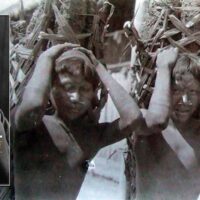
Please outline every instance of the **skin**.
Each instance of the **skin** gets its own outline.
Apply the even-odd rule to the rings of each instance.
[[[177,58],[178,53],[178,49],[171,48],[169,50],[163,51],[158,54],[156,63],[157,69],[157,75],[155,83],[155,88],[150,101],[149,106],[147,110],[142,110],[144,119],[141,128],[137,133],[139,135],[150,135],[161,131],[166,128],[167,124],[168,124],[170,108],[170,85],[171,79],[170,75]],[[162,59],[165,58],[167,57],[170,59]]]
[[[180,76],[174,77],[174,82],[172,82],[172,91],[169,83],[171,82],[171,70],[173,70],[173,65],[176,61],[178,53],[176,49],[169,49],[158,54],[157,61],[158,72],[154,91],[151,102],[159,105],[154,105],[155,110],[153,111],[159,113],[155,116],[164,116],[163,125],[157,118],[152,118],[151,124],[154,124],[154,127],[160,127],[152,131],[148,126],[139,130],[135,148],[137,168],[137,187],[137,200],[144,199],[163,199],[167,200],[174,199],[184,199],[188,200],[197,198],[200,192],[199,189],[200,178],[199,174],[200,149],[199,145],[200,139],[200,134],[199,130],[200,126],[199,120],[193,118],[193,115],[199,107],[199,83],[189,71]],[[163,106],[162,110],[159,106]],[[148,109],[146,112],[148,116]],[[154,102],[152,99],[155,97]],[[160,89],[164,87],[166,89]]]
[[[188,72],[189,73],[185,73],[179,77],[176,76],[173,84],[172,93],[172,119],[178,122],[186,122],[191,119],[192,116],[197,109],[198,109],[200,100],[200,83],[196,80],[192,74]]]
[[[73,62],[75,63],[70,63],[72,64],[74,69],[71,73],[59,73],[58,77],[59,81],[54,84],[53,83],[52,91],[53,97],[56,104],[57,110],[57,114],[63,118],[73,120],[80,117],[82,115],[91,107],[92,107],[91,103],[96,94],[93,88],[93,86],[90,82],[86,80],[81,71],[81,64],[78,62]],[[69,112],[63,112],[63,105],[68,111]]]
[[[15,116],[15,121],[16,127],[19,133],[19,137],[18,141],[22,140],[20,137],[28,137],[26,141],[27,146],[23,148],[19,146],[20,151],[19,158],[26,156],[26,152],[31,153],[31,149],[42,148],[43,150],[37,154],[41,156],[37,158],[29,167],[29,163],[22,160],[21,163],[16,162],[16,171],[24,167],[29,168],[29,173],[21,173],[19,177],[17,171],[15,177],[16,199],[25,199],[30,198],[45,199],[47,194],[49,199],[65,199],[66,197],[70,200],[76,199],[83,180],[85,175],[82,164],[79,162],[74,168],[70,168],[63,156],[56,151],[56,156],[50,153],[52,151],[54,152],[52,144],[48,146],[49,136],[41,135],[37,131],[37,127],[41,125],[49,98],[51,97],[56,110],[56,115],[51,117],[53,123],[60,126],[60,123],[67,126],[76,141],[83,152],[83,158],[89,160],[94,157],[98,150],[105,146],[116,142],[126,137],[139,126],[142,120],[142,114],[137,105],[129,95],[111,76],[104,67],[95,57],[92,52],[68,43],[67,44],[59,45],[52,47],[43,53],[39,58],[33,74],[25,89],[22,101],[17,110]],[[70,48],[77,48],[89,56],[101,81],[108,90],[111,97],[119,113],[120,118],[111,123],[93,124],[88,124],[84,121],[84,117],[91,108],[93,98],[96,97],[96,91],[93,87],[92,83],[85,79],[80,69],[81,63],[77,62],[73,64],[73,70],[66,74],[59,73],[56,82],[53,77],[54,61],[63,51]],[[37,139],[38,143],[33,143],[29,138],[31,133],[35,137],[38,133],[38,137],[45,137],[44,142]],[[60,135],[59,127],[50,129],[50,135]],[[49,163],[46,167],[45,172],[38,170],[39,163]],[[20,132],[33,129],[36,128],[34,133],[30,132],[24,135]],[[32,180],[28,186],[19,180],[28,180]],[[58,143],[62,142],[58,136],[56,139]],[[52,186],[57,192],[52,193]],[[41,73],[45,75],[41,79]],[[45,190],[39,189],[45,186]],[[52,149],[49,153],[47,149]],[[34,177],[30,176],[34,173]],[[35,185],[31,186],[32,182]],[[45,143],[45,148],[43,149]]]
[[[69,48],[77,46],[69,44],[55,46],[50,49],[42,54],[38,60],[37,65],[32,77],[26,87],[26,90],[24,91],[23,100],[16,112],[15,121],[18,130],[30,129],[30,127],[33,127],[40,122],[44,114],[45,110],[50,94],[51,88],[53,63],[56,57],[60,55],[67,46]],[[91,51],[84,49],[91,58],[93,63],[96,68],[96,71],[101,80],[108,90],[115,105],[118,110],[120,115],[119,124],[120,129],[130,127],[136,124],[139,118],[140,121],[141,113],[137,105],[127,93],[109,74],[102,64],[98,62],[94,56]],[[41,74],[47,74],[42,79],[40,78]],[[129,112],[131,107],[135,112]],[[36,101],[31,101],[34,99]],[[63,120],[68,120],[67,118]],[[80,49],[83,50],[83,48]]]

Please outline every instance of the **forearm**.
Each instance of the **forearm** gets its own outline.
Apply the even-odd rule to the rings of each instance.
[[[50,88],[51,90],[52,74],[52,61],[51,59],[44,56],[40,56],[37,62],[36,67],[33,74],[26,87],[24,92],[23,99],[24,101],[28,100],[31,101],[35,100],[44,103],[42,104],[46,104],[49,98]]]
[[[49,99],[49,95],[51,86],[52,76],[52,62],[51,60],[46,58],[42,56],[38,59],[35,70],[24,91],[23,98],[22,96],[22,101],[17,110],[15,117],[15,122],[16,124],[19,129],[31,127],[41,121],[43,115],[45,111],[45,109]]]
[[[119,113],[121,122],[122,121],[126,121],[128,122],[136,120],[141,117],[141,113],[139,108],[135,101],[134,100],[117,81],[113,79],[113,78],[104,67],[100,62],[96,68],[96,70],[101,80],[107,89]]]
[[[149,123],[150,125],[154,124],[163,125],[165,126],[168,121],[169,117],[170,103],[170,81],[171,77],[169,68],[167,67],[161,67],[163,68],[158,68],[157,74],[154,91],[152,95],[146,117],[147,124]]]

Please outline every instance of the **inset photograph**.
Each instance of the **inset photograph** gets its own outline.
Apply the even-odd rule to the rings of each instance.
[[[0,64],[0,116],[0,184],[1,186],[5,185],[9,185],[10,181],[9,179],[10,175],[10,163],[9,134],[9,16],[7,15],[1,15],[0,18]]]

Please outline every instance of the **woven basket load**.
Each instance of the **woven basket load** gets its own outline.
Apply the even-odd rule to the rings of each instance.
[[[137,46],[136,52],[137,54],[136,62],[133,68],[136,78],[134,85],[137,85],[132,90],[132,94],[137,100],[141,108],[147,108],[150,100],[155,82],[156,72],[156,67],[155,63],[156,59],[156,53],[158,49],[164,49],[170,46],[177,47],[179,48],[180,53],[183,53],[199,65],[200,61],[200,4],[197,0],[189,4],[188,1],[168,1],[170,2],[163,1],[160,2],[154,2],[149,8],[149,12],[146,17],[143,30],[139,35],[134,25],[134,19],[131,23],[131,26],[127,27],[126,28],[127,35],[130,40],[130,42],[133,46]]]
[[[35,9],[30,20],[21,19],[17,21],[11,21],[10,69],[10,101],[11,109],[21,100],[22,92],[34,69],[37,58],[44,50],[55,44],[67,42],[80,44],[84,47],[92,50],[98,59],[103,59],[103,49],[104,37],[109,20],[114,10],[114,6],[107,1],[99,8],[93,0],[46,0],[41,3],[41,5]]]

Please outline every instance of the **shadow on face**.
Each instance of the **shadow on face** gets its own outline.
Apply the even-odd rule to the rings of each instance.
[[[171,97],[172,105],[172,118],[177,121],[181,122],[185,122],[191,119],[198,109],[200,104],[200,83],[193,75],[193,74],[188,71],[183,71],[179,73],[175,73],[172,85],[172,99]]]
[[[81,60],[75,59],[77,60],[71,60],[61,63],[61,65],[57,66],[57,71],[53,79],[52,94],[57,111],[63,117],[68,119],[73,120],[78,118],[85,113],[91,108],[93,99],[96,95],[96,84],[97,83],[93,84],[93,80],[92,73],[87,69],[85,69],[84,64]]]

